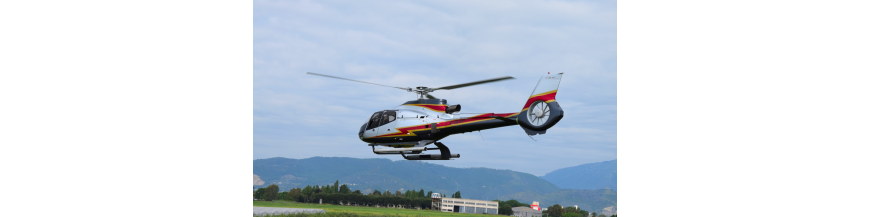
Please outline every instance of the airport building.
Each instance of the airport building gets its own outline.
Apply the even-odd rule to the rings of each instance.
[[[442,198],[440,194],[436,193],[432,193],[432,208],[439,208],[443,212],[471,213],[474,214],[498,214],[498,202],[493,201],[477,200],[470,199],[452,198]]]
[[[511,216],[524,217],[541,217],[542,215],[542,211],[533,209],[534,208],[526,207],[513,207],[512,209],[513,211],[513,215]]]
[[[537,201],[533,201],[532,205],[529,206],[531,207],[514,207],[512,208],[513,212],[512,216],[523,217],[540,217],[542,216],[542,212],[538,202]]]

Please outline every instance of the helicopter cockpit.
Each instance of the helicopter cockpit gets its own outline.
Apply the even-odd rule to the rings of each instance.
[[[396,110],[386,110],[384,111],[380,111],[376,112],[372,115],[367,123],[362,126],[359,133],[361,138],[365,131],[375,131],[377,127],[383,126],[396,120]]]

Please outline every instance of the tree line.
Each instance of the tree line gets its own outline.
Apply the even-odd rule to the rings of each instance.
[[[397,191],[393,192],[388,190],[384,192],[377,190],[367,194],[363,194],[360,190],[351,191],[347,185],[340,185],[337,180],[333,185],[315,186],[307,186],[303,188],[293,188],[288,191],[280,192],[278,185],[272,184],[264,188],[259,188],[253,192],[253,197],[259,200],[272,201],[279,200],[300,202],[301,203],[321,203],[339,205],[418,209],[432,209],[431,199],[432,191],[416,190]],[[589,216],[589,212],[581,209],[577,209],[573,207],[562,207],[559,203],[548,207],[547,210],[542,212],[546,217],[585,217]],[[525,203],[521,203],[516,200],[512,199],[507,201],[492,200],[498,202],[498,214],[505,215],[513,215],[512,207],[530,207],[530,205]],[[450,198],[461,198],[461,193],[458,191],[450,195]],[[607,217],[593,212],[591,216],[598,217]],[[609,217],[616,217],[616,215],[612,215]]]
[[[547,207],[547,210],[542,212],[546,217],[585,217],[590,216],[588,211],[580,209],[573,207],[562,207],[559,203],[551,206]],[[592,217],[608,217],[602,214],[598,214],[597,212],[592,212]],[[617,215],[612,215],[609,217],[617,217]]]
[[[337,180],[333,185],[327,185],[321,186],[315,185],[302,188],[293,188],[288,191],[280,192],[278,185],[272,184],[265,188],[260,188],[254,191],[253,197],[259,200],[273,201],[278,200],[292,201],[304,203],[321,203],[339,205],[364,206],[419,209],[431,209],[431,199],[432,191],[427,192],[423,189],[417,190],[396,191],[392,192],[388,190],[384,192],[377,190],[367,194],[363,194],[360,190],[351,191],[347,185],[340,185]],[[454,196],[459,197],[460,193],[457,191]]]

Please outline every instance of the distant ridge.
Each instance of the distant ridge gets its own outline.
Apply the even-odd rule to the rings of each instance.
[[[609,188],[615,191],[617,190],[617,160],[611,160],[602,162],[585,164],[559,169],[540,177],[556,185],[561,188],[572,189],[598,189]]]
[[[418,161],[392,161],[388,159],[363,159],[340,157],[314,157],[305,159],[272,158],[253,160],[253,173],[263,181],[263,185],[253,185],[258,188],[271,184],[277,184],[281,190],[310,185],[332,185],[337,180],[342,184],[346,184],[353,190],[360,190],[366,193],[376,190],[393,192],[400,190],[421,189],[449,195],[457,191],[461,191],[463,198],[491,200],[501,196],[523,192],[529,192],[542,195],[553,192],[561,191],[559,187],[539,177],[530,174],[508,170],[501,170],[485,168],[455,168]]]
[[[572,168],[585,168],[591,171],[607,171],[612,161],[613,168],[613,187],[609,189],[599,188],[575,189],[561,189],[556,185],[540,177],[525,173],[515,171],[484,168],[455,168],[418,161],[392,161],[388,159],[363,159],[340,157],[314,157],[305,159],[274,158],[254,160],[255,189],[276,183],[282,191],[295,187],[304,187],[308,185],[332,185],[337,180],[342,184],[346,184],[353,190],[360,190],[365,193],[375,190],[396,192],[400,188],[402,192],[411,189],[431,191],[448,195],[460,190],[463,198],[486,200],[498,199],[503,200],[515,199],[524,203],[539,201],[544,208],[557,203],[564,206],[578,205],[583,210],[600,212],[606,207],[616,206],[615,175],[615,160],[560,169],[546,175],[558,175],[561,169],[568,173],[572,173]],[[589,172],[583,179],[600,180],[592,175],[598,172]]]

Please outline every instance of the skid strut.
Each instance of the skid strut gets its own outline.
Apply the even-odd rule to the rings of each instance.
[[[435,149],[428,149],[431,150],[439,150],[441,154],[436,154],[414,155],[405,155],[403,152],[402,156],[407,160],[448,160],[451,158],[458,158],[461,156],[458,154],[451,154],[449,148],[443,144],[439,142],[433,143],[439,148]]]

